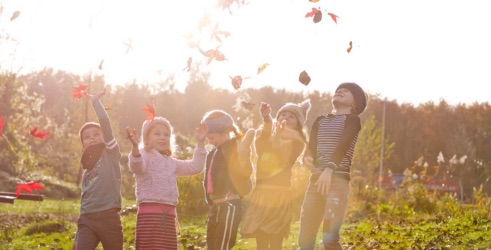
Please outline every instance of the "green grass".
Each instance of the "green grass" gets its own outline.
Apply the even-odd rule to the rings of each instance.
[[[467,208],[463,207],[462,213],[458,216],[432,216],[424,215],[408,218],[384,216],[381,220],[371,217],[367,217],[356,222],[346,222],[343,226],[341,232],[341,242],[345,249],[491,249],[491,215],[484,213],[475,213],[476,209],[471,207]],[[46,200],[41,202],[16,200],[14,205],[0,203],[0,218],[3,222],[0,226],[0,249],[71,249],[73,237],[76,230],[76,221],[79,211],[79,200]],[[196,249],[205,249],[205,215],[192,217],[180,214],[179,220],[181,228],[179,243],[181,250],[192,246]],[[132,212],[122,213],[123,228],[125,235],[124,249],[134,249],[134,238],[136,215]],[[297,249],[297,239],[299,228],[299,222],[293,223],[290,237],[283,242],[284,249]],[[239,234],[235,249],[255,249],[255,239],[241,239]],[[124,199],[123,208],[130,207],[135,203]],[[320,243],[320,233],[316,241]]]

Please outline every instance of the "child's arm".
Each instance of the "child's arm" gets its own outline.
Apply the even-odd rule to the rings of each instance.
[[[331,156],[331,161],[327,163],[326,167],[330,167],[334,170],[338,167],[340,163],[345,156],[356,137],[361,129],[361,122],[359,117],[355,115],[349,115],[345,122],[345,127],[337,145]]]
[[[206,135],[208,131],[208,128],[205,122],[201,122],[199,126],[196,129],[195,134],[197,141],[197,145],[194,151],[192,160],[176,160],[176,176],[185,176],[194,175],[202,172],[205,166],[206,156],[206,151],[204,147],[204,140],[206,139]]]
[[[105,87],[103,91],[93,95],[90,95],[90,99],[92,100],[92,104],[95,112],[98,118],[99,124],[100,124],[104,139],[107,148],[111,150],[119,147],[113,134],[113,131],[111,127],[109,117],[102,104],[100,100],[101,97],[105,94],[106,90]]]
[[[132,150],[130,154],[128,155],[129,161],[129,169],[134,173],[139,173],[144,172],[146,168],[145,167],[144,161],[142,159],[141,154],[138,147],[138,140],[136,134],[136,129],[131,130],[129,127],[126,127],[127,138],[129,139],[132,144]]]

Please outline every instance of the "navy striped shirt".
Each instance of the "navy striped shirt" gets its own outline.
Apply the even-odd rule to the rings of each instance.
[[[356,115],[350,114],[336,115],[328,114],[330,115],[319,116],[313,124],[310,136],[309,145],[310,155],[315,158],[315,164],[317,168],[324,169],[327,167],[334,169],[334,175],[340,176],[349,179],[351,164],[358,135],[361,128],[361,123],[359,117]]]

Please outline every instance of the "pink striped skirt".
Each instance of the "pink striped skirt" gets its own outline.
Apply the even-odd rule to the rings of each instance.
[[[155,203],[141,203],[138,208],[136,226],[136,241],[135,243],[136,249],[178,249],[177,234],[177,230],[178,226],[176,208],[175,206]]]

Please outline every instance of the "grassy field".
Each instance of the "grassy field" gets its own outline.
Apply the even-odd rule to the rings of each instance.
[[[368,216],[361,219],[356,219],[357,211],[350,211],[341,232],[341,241],[345,249],[491,249],[491,217],[489,207],[463,206],[454,204],[447,206],[447,212],[431,215],[417,215],[408,208],[409,213],[402,216],[396,211],[387,206],[378,205],[378,216]],[[0,229],[0,249],[71,249],[73,236],[76,230],[76,221],[79,210],[79,200],[48,200],[41,202],[16,200],[14,204],[0,204],[0,218],[2,222]],[[180,216],[181,234],[179,239],[180,249],[205,249],[205,216],[193,217]],[[136,216],[132,207],[135,202],[126,200],[123,204],[126,209],[122,213],[122,218],[125,237],[124,249],[134,249],[134,233]],[[291,235],[284,243],[284,249],[297,249],[296,239],[298,235],[299,223],[293,222]],[[255,241],[251,239],[243,239],[239,236],[235,249],[255,249]]]

